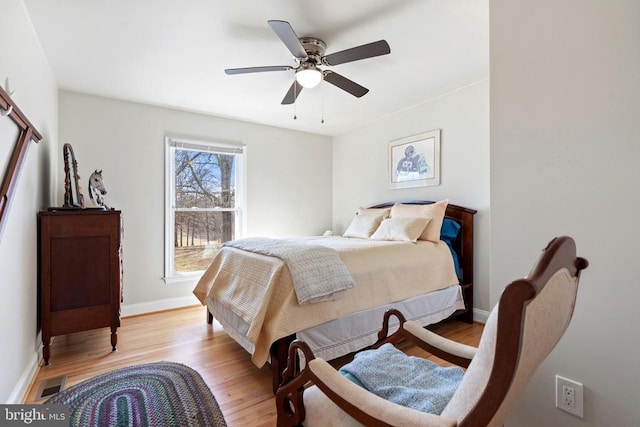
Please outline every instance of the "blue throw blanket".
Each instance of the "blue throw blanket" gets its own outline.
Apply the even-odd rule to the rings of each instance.
[[[426,359],[407,355],[390,344],[385,344],[378,349],[364,351],[356,354],[354,360],[340,369],[340,373],[353,375],[366,389],[383,398],[398,404],[425,412],[438,415],[442,412],[457,389],[463,377],[464,371],[459,367],[444,368]]]
[[[300,304],[324,301],[335,299],[336,293],[354,287],[354,282],[350,273],[335,250],[324,246],[298,243],[284,239],[259,238],[246,238],[226,242],[223,246],[240,249],[279,258],[284,261],[288,268],[294,285],[297,299]]]

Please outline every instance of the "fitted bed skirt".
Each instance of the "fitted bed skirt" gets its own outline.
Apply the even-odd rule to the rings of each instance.
[[[371,345],[377,340],[377,334],[382,326],[383,315],[386,310],[393,308],[400,310],[405,316],[407,320],[411,320],[422,326],[433,324],[445,319],[456,311],[465,309],[461,288],[458,284],[425,294],[370,309],[349,314],[340,318],[306,329],[297,333],[297,339],[305,341],[311,348],[315,356],[327,360],[332,360]],[[206,303],[209,311],[221,325],[225,331],[249,353],[253,355],[254,345],[246,337],[249,326],[245,321],[223,305],[208,297]],[[397,321],[394,317],[395,323],[391,321],[392,331],[397,325]]]

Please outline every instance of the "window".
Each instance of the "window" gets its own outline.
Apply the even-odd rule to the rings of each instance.
[[[241,234],[241,215],[242,191],[244,186],[243,159],[246,150],[244,146],[185,140],[166,137],[166,144],[165,263],[165,280],[169,281],[185,277],[190,277],[205,270],[224,242],[234,239]]]

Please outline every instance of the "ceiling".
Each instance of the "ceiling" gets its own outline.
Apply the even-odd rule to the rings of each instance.
[[[488,0],[185,0],[23,0],[50,66],[61,89],[271,125],[326,135],[339,135],[488,77],[489,71],[489,50]],[[294,80],[293,70],[226,76],[224,68],[296,64],[290,52],[266,23],[271,19],[289,21],[298,37],[311,36],[322,39],[327,45],[328,54],[382,39],[390,44],[391,54],[325,68],[335,71],[369,89],[369,93],[358,99],[328,83],[302,91],[294,106],[279,104]]]

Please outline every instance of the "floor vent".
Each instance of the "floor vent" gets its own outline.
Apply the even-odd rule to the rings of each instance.
[[[36,399],[41,399],[52,395],[64,389],[67,377],[66,375],[59,377],[48,379],[41,382]]]

